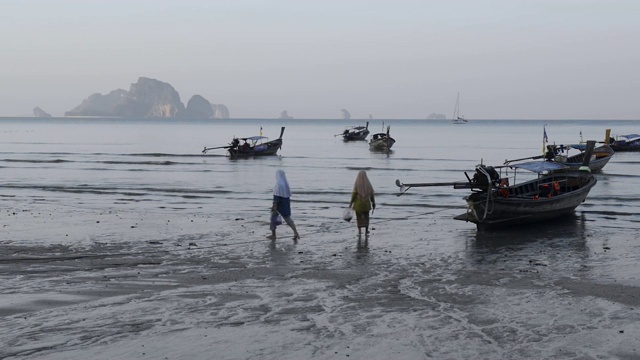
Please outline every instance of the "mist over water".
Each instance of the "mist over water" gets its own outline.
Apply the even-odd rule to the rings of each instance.
[[[474,121],[462,126],[443,121],[370,120],[372,134],[388,127],[396,142],[390,154],[370,152],[367,142],[343,142],[339,135],[347,127],[364,124],[366,120],[312,120],[136,121],[103,119],[1,120],[0,138],[0,198],[3,232],[0,265],[2,288],[0,342],[7,343],[0,358],[80,358],[107,351],[111,358],[126,358],[143,352],[156,358],[168,354],[207,358],[205,349],[216,348],[221,358],[329,358],[347,355],[374,358],[540,358],[551,357],[580,358],[640,356],[637,345],[640,272],[636,265],[640,255],[637,233],[640,228],[640,154],[618,152],[606,166],[584,204],[561,221],[499,231],[478,232],[473,224],[451,219],[466,210],[465,191],[446,187],[415,188],[399,198],[395,182],[463,182],[476,164],[501,165],[505,160],[541,155],[544,124],[550,141],[565,144],[586,140],[603,140],[608,127],[613,134],[638,133],[640,121]],[[348,205],[355,175],[364,168],[375,188],[377,207],[371,219],[372,233],[366,246],[357,242],[355,224],[340,221],[342,209]],[[273,244],[265,240],[276,169],[285,170],[292,189],[292,213],[303,239],[294,245],[288,227],[278,227],[279,239]],[[202,155],[202,148],[227,145],[233,137],[261,135],[276,138],[285,126],[280,156],[231,160],[222,148]],[[265,337],[247,345],[236,335]],[[77,313],[81,309],[92,324],[84,323]],[[273,346],[273,339],[280,339],[282,346]],[[102,285],[109,278],[109,291]]]

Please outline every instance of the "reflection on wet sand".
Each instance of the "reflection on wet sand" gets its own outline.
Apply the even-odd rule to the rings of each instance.
[[[574,247],[579,244],[584,248],[586,239],[586,218],[584,214],[571,213],[552,221],[536,223],[510,228],[501,229],[493,231],[478,231],[474,234],[473,241],[475,248],[480,249],[493,249],[502,247],[519,246],[542,241],[552,241],[556,243],[559,241],[568,241]]]

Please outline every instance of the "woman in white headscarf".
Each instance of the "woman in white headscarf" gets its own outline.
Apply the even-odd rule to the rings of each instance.
[[[290,188],[284,170],[276,170],[276,184],[274,189],[272,210],[270,227],[272,234],[266,237],[272,240],[276,240],[276,234],[277,218],[278,214],[281,215],[285,222],[290,226],[294,233],[293,240],[298,240],[300,237],[295,225],[295,224],[291,218],[290,200],[291,194]]]
[[[369,211],[375,208],[375,202],[374,191],[365,171],[361,170],[358,174],[355,181],[349,208],[353,208],[356,214],[357,225],[358,229],[358,235],[361,235],[361,230],[364,226],[367,235],[369,232]]]

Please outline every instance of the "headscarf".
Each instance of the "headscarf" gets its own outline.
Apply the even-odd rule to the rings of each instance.
[[[374,192],[373,188],[368,178],[365,169],[358,172],[354,185],[354,190],[361,198],[366,199],[370,197]]]
[[[274,190],[274,195],[286,198],[291,198],[291,193],[290,188],[284,170],[276,170],[276,184]]]

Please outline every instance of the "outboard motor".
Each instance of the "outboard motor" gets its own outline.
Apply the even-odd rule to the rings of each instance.
[[[478,188],[484,191],[488,191],[490,187],[498,187],[499,185],[500,177],[497,171],[493,167],[484,165],[479,165],[476,167],[476,171],[472,179],[473,184]],[[486,176],[489,175],[489,177]]]

